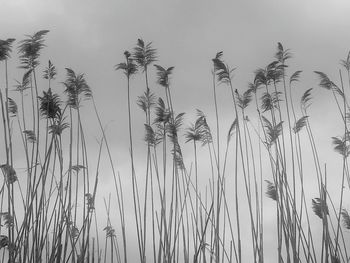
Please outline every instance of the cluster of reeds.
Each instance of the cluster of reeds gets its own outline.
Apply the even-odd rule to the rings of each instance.
[[[350,228],[350,216],[345,207],[344,193],[350,186],[350,178],[347,160],[350,150],[348,125],[350,110],[345,93],[345,86],[350,87],[350,56],[341,62],[349,82],[344,84],[341,69],[339,73],[339,86],[324,73],[315,71],[320,80],[319,85],[332,93],[344,127],[340,136],[331,138],[335,149],[342,159],[341,182],[335,204],[327,186],[329,182],[326,163],[320,159],[308,112],[311,101],[312,88],[305,90],[300,98],[295,98],[295,90],[302,71],[290,73],[288,69],[291,53],[279,43],[273,61],[266,66],[255,71],[253,80],[244,91],[235,87],[233,76],[234,69],[225,63],[222,52],[218,52],[212,60],[212,91],[215,110],[214,129],[203,111],[197,109],[197,116],[191,125],[184,124],[184,113],[176,112],[171,90],[173,67],[163,67],[158,64],[158,54],[152,44],[139,39],[132,51],[124,51],[125,61],[116,65],[115,69],[124,73],[126,81],[130,168],[121,175],[113,163],[108,141],[89,86],[83,76],[66,67],[66,78],[63,84],[66,100],[50,88],[56,76],[56,67],[49,61],[42,77],[47,80],[47,87],[37,87],[41,50],[45,47],[44,38],[48,31],[42,30],[17,43],[23,79],[16,84],[15,90],[19,92],[19,102],[9,97],[8,64],[15,39],[0,40],[0,59],[5,69],[5,87],[0,89],[1,115],[3,131],[3,157],[0,161],[3,176],[0,192],[0,249],[2,261],[17,262],[130,262],[130,254],[135,248],[130,247],[130,234],[135,228],[139,262],[262,262],[273,259],[277,262],[349,262],[345,230]],[[97,223],[95,203],[99,177],[101,152],[104,147],[107,151],[116,191],[104,200],[107,224],[103,226]],[[97,156],[96,170],[93,174],[89,167],[89,151],[86,145],[84,124],[81,117],[81,104],[87,99],[91,100],[101,129],[101,138],[98,151],[91,152]],[[133,127],[135,123],[132,112],[135,105],[131,98],[142,91],[132,86],[138,74],[144,79],[144,90],[135,104],[144,112],[145,144],[144,152],[145,164],[135,163]],[[222,131],[228,124],[220,119],[217,92],[219,86],[227,91],[232,100],[232,120],[228,130]],[[305,173],[310,171],[311,162],[306,160],[313,160],[313,176],[319,195],[310,199],[306,192]],[[275,228],[266,232],[266,208],[275,210]],[[125,200],[131,201],[135,222],[126,222]],[[149,70],[156,70],[155,82],[162,89],[150,90]],[[132,194],[122,192],[126,180],[131,182]],[[313,225],[318,223],[323,235],[315,235]],[[266,239],[274,234],[275,244],[265,244]],[[24,164],[24,172],[19,176],[15,168]],[[98,236],[103,229],[105,234],[104,243]],[[276,256],[267,255],[273,245]],[[111,214],[116,212],[118,219],[115,223]],[[190,150],[184,151],[186,142],[191,145]],[[20,145],[23,149],[19,153],[15,151]]]
[[[87,152],[83,125],[80,118],[80,107],[83,100],[91,97],[91,91],[84,78],[84,74],[76,74],[72,69],[66,68],[66,78],[64,84],[67,101],[63,102],[59,95],[52,91],[51,85],[56,75],[56,67],[49,61],[44,73],[38,72],[40,53],[44,45],[44,38],[48,31],[44,30],[29,36],[18,42],[18,50],[20,61],[20,68],[23,73],[23,78],[15,84],[15,89],[20,95],[20,103],[9,97],[10,85],[8,81],[8,70],[7,63],[10,58],[14,39],[0,40],[0,59],[5,68],[5,88],[0,90],[0,97],[2,117],[3,150],[5,158],[1,160],[1,168],[3,177],[1,185],[1,261],[16,262],[85,262],[85,259],[93,260],[98,242],[90,235],[94,209],[94,202],[98,177],[98,173],[93,177],[90,173],[87,161]],[[37,82],[38,74],[47,80],[47,87],[39,89]],[[20,156],[16,155],[15,149],[22,148]],[[21,167],[24,172],[18,173],[14,167]],[[78,202],[84,203],[84,207],[78,207]],[[24,98],[29,94],[29,99]]]

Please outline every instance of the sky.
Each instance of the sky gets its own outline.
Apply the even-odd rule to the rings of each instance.
[[[240,91],[244,91],[253,79],[255,70],[272,62],[278,41],[291,50],[293,57],[290,61],[289,72],[303,70],[301,83],[297,85],[294,96],[298,97],[308,88],[314,88],[314,101],[310,113],[319,144],[322,160],[328,163],[331,168],[339,165],[331,149],[330,137],[341,135],[341,122],[328,93],[317,86],[318,80],[313,71],[318,70],[327,73],[332,79],[339,80],[338,72],[340,59],[345,59],[350,49],[350,2],[346,0],[219,0],[215,1],[203,0],[147,0],[6,0],[0,0],[0,40],[11,37],[21,40],[26,35],[44,29],[50,30],[45,42],[47,46],[42,53],[42,61],[51,60],[59,72],[53,89],[61,93],[64,87],[59,83],[65,80],[65,66],[85,74],[87,80],[92,89],[103,123],[107,125],[107,133],[116,165],[122,174],[129,166],[126,108],[126,99],[125,78],[123,74],[114,70],[115,65],[124,61],[124,50],[132,50],[139,37],[146,42],[152,42],[158,53],[158,64],[164,67],[175,66],[171,82],[175,111],[186,112],[186,122],[195,122],[195,109],[201,109],[207,114],[209,124],[214,125],[214,107],[212,97],[212,59],[219,50],[224,52],[224,59],[232,68],[236,67],[233,85]],[[227,130],[232,120],[232,111],[228,87],[218,87],[219,108],[223,129]],[[132,110],[135,118],[134,137],[140,141],[135,145],[137,161],[143,161],[142,153],[145,145],[141,142],[143,135],[143,113],[134,105]],[[84,107],[84,120],[89,131],[87,135],[91,139],[90,148],[97,149],[96,139],[101,135],[96,120],[92,118],[93,110],[92,105]],[[138,76],[132,81],[132,97],[134,101],[144,91],[143,80]],[[16,69],[19,63],[15,54],[10,62],[10,80],[20,79],[22,73]],[[152,68],[150,72],[151,88],[160,96],[164,96],[164,90],[155,83],[155,72]],[[101,184],[103,194],[114,190],[110,188],[111,180],[107,178]],[[191,161],[190,156],[186,161],[190,165]]]

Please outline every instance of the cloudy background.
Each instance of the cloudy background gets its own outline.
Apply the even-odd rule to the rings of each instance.
[[[211,60],[218,51],[223,51],[225,61],[230,65],[237,68],[233,82],[238,91],[244,91],[247,87],[247,83],[253,80],[255,70],[272,62],[279,41],[294,54],[288,71],[303,70],[301,81],[295,93],[296,98],[309,88],[314,88],[313,105],[310,111],[311,119],[320,151],[321,164],[326,162],[335,177],[341,173],[337,168],[341,162],[340,158],[332,152],[330,136],[342,135],[341,120],[336,113],[336,108],[329,93],[317,87],[318,81],[313,71],[318,70],[326,73],[337,82],[339,78],[338,73],[340,59],[345,59],[350,48],[350,2],[345,0],[254,0],[209,1],[205,0],[150,0],[146,1],[124,0],[0,0],[0,40],[11,37],[21,40],[25,34],[31,34],[42,29],[50,30],[45,42],[47,46],[42,53],[42,62],[51,59],[59,72],[53,88],[57,92],[62,92],[63,86],[59,83],[65,79],[65,67],[71,68],[77,72],[85,73],[88,82],[92,89],[103,123],[107,125],[107,133],[116,167],[125,178],[125,188],[129,188],[128,174],[129,164],[127,126],[125,76],[113,69],[116,64],[124,61],[123,50],[132,50],[138,38],[142,38],[147,42],[152,42],[158,53],[157,63],[165,67],[175,66],[171,87],[175,110],[179,112],[186,112],[186,121],[193,122],[195,117],[195,109],[202,109],[208,116],[209,124],[214,125],[214,107],[212,97]],[[91,104],[87,103],[84,109],[84,121],[88,130],[87,139],[92,150],[90,157],[94,155],[100,133]],[[218,87],[218,94],[220,117],[225,135],[232,120],[232,111],[228,88]],[[143,152],[146,146],[142,143],[143,131],[143,114],[134,103],[133,112],[135,121],[134,128],[136,155],[137,162],[144,162]],[[109,192],[113,192],[111,173],[106,171],[106,176],[100,184],[100,197],[107,197]],[[132,86],[133,101],[144,91],[143,78],[136,76]],[[10,82],[21,78],[21,72],[17,70],[18,60],[15,54],[10,62]],[[164,96],[164,90],[155,83],[155,71],[150,69],[150,88],[160,96]],[[188,166],[192,162],[190,148],[185,148],[185,161]],[[350,201],[344,204],[350,208]],[[335,194],[338,188],[334,187]]]

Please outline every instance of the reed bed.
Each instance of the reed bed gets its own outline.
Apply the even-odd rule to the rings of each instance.
[[[334,160],[322,160],[310,113],[314,90],[301,88],[302,71],[290,72],[289,65],[293,62],[291,51],[279,43],[270,63],[254,71],[254,77],[246,88],[235,87],[235,69],[226,63],[222,52],[213,55],[211,73],[212,106],[215,110],[212,119],[208,119],[204,109],[191,114],[196,117],[190,120],[185,113],[177,112],[172,89],[174,67],[161,66],[161,59],[152,43],[138,39],[135,46],[124,52],[124,61],[115,64],[115,74],[125,80],[127,127],[118,127],[128,134],[129,152],[125,153],[130,160],[128,171],[120,171],[114,160],[93,92],[84,75],[69,68],[65,68],[65,82],[56,84],[57,69],[51,61],[42,63],[40,57],[49,30],[42,30],[19,41],[12,39],[0,40],[0,61],[4,73],[0,90],[1,130],[0,228],[0,262],[123,262],[175,262],[333,262],[349,262],[348,248],[350,220],[347,197],[350,185],[348,158],[350,151],[348,90],[350,86],[350,54],[341,62],[337,81],[332,81],[324,72],[314,71],[319,86],[328,92],[338,114],[341,128],[329,140],[338,156],[337,164],[341,164],[335,172],[326,167]],[[100,130],[97,149],[89,149],[86,136],[88,124],[83,117],[82,105],[93,110]],[[18,52],[19,69],[23,78],[11,84],[8,78],[8,63],[16,48]],[[221,117],[217,89],[224,89],[232,104],[230,121]],[[135,120],[133,113],[139,109],[144,115],[144,142],[133,136]],[[100,188],[101,171],[111,175],[115,190],[104,197]],[[134,145],[144,143],[143,163],[138,163]],[[143,88],[134,89],[133,84],[136,78],[142,78]],[[44,78],[46,85],[39,86],[38,78]],[[133,213],[133,223],[128,220],[127,213]],[[157,79],[150,79],[150,71],[155,72]],[[127,184],[131,185],[130,193],[124,190]],[[61,92],[55,92],[57,86],[61,87]],[[137,94],[138,98],[136,102],[131,99]]]

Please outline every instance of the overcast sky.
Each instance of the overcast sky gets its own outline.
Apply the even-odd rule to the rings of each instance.
[[[107,132],[118,168],[122,173],[128,166],[128,140],[127,133],[125,76],[114,70],[114,65],[124,61],[123,50],[132,50],[138,38],[142,38],[146,42],[152,42],[158,53],[157,63],[165,67],[175,66],[171,87],[176,111],[188,113],[187,120],[193,122],[196,107],[203,110],[209,117],[213,117],[214,107],[212,101],[211,77],[212,59],[218,51],[224,51],[224,60],[230,65],[237,68],[233,82],[237,90],[244,91],[247,87],[247,83],[253,80],[253,71],[260,67],[264,67],[272,61],[279,41],[292,51],[294,57],[290,61],[290,71],[303,70],[302,81],[296,94],[298,96],[308,88],[315,88],[314,104],[311,110],[312,119],[321,148],[328,152],[331,148],[330,136],[341,135],[341,123],[334,113],[336,109],[327,92],[317,87],[318,80],[312,71],[316,70],[323,71],[338,81],[339,59],[345,59],[350,48],[350,0],[202,0],[123,0],[0,0],[0,39],[13,37],[20,41],[26,35],[44,29],[51,30],[46,39],[46,47],[42,54],[42,62],[51,59],[58,71],[58,76],[53,90],[60,92],[64,87],[59,83],[65,79],[65,67],[71,68],[77,72],[85,73],[87,81],[91,87],[104,123],[108,125]],[[227,88],[218,89],[219,108],[223,122],[223,127],[227,128],[232,120],[232,111]],[[92,109],[91,105],[86,107],[86,125],[89,129],[89,137],[94,139],[100,136],[96,120],[91,120]],[[143,133],[142,113],[135,106],[133,110],[135,115],[135,137],[141,141]],[[10,61],[10,80],[21,79],[21,73],[16,68],[18,64],[17,56],[13,55],[14,59]],[[132,96],[135,98],[145,90],[140,77],[136,77],[132,85]],[[150,74],[151,89],[161,96],[165,95],[163,89],[155,84],[155,74],[152,68]],[[336,154],[321,154],[322,161],[331,163]],[[145,149],[141,142],[136,146],[137,152]],[[109,181],[100,184],[107,189]],[[214,119],[210,119],[209,123],[214,124]]]
[[[123,111],[126,107],[125,96],[125,80],[120,72],[114,72],[114,66],[124,60],[123,51],[134,47],[138,38],[142,38],[147,42],[151,41],[158,52],[159,59],[157,63],[165,67],[175,66],[172,87],[176,110],[190,113],[199,108],[206,112],[213,110],[211,95],[211,60],[218,51],[224,51],[224,59],[232,67],[237,67],[233,84],[240,90],[245,90],[248,82],[252,81],[254,69],[265,66],[272,61],[278,42],[291,49],[294,56],[290,63],[290,73],[294,70],[303,70],[303,84],[307,89],[318,83],[312,71],[317,70],[323,71],[337,79],[339,60],[345,58],[350,47],[350,2],[345,0],[322,0],[294,1],[267,0],[257,1],[176,1],[153,0],[147,1],[121,0],[80,0],[69,1],[47,0],[17,0],[5,1],[1,0],[0,18],[1,38],[13,37],[20,40],[27,34],[31,34],[42,29],[51,30],[46,39],[47,48],[43,51],[42,62],[51,59],[58,69],[57,90],[61,89],[59,82],[64,80],[64,68],[69,67],[78,72],[85,73],[105,122],[110,122],[119,138],[118,123],[125,118]],[[143,83],[135,81],[132,94],[135,98],[143,92]],[[227,90],[222,88],[218,95],[222,102],[220,106],[226,107]],[[151,89],[162,95],[163,90],[154,84],[154,71],[151,71]],[[10,75],[10,79],[20,78],[17,70]],[[10,62],[14,68],[19,60],[15,59]],[[322,92],[318,98],[322,99]]]

